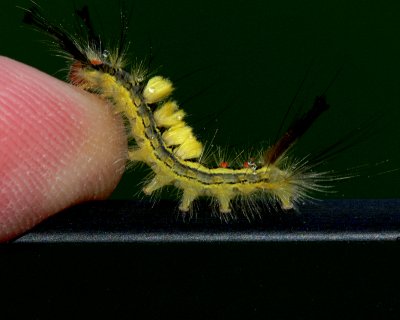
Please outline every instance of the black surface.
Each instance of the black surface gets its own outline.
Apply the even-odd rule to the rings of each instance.
[[[393,200],[326,200],[303,206],[299,211],[279,212],[268,212],[248,220],[242,216],[228,222],[223,221],[205,205],[199,204],[196,217],[184,219],[177,209],[176,202],[161,201],[153,205],[147,202],[123,201],[107,201],[86,203],[69,209],[49,219],[14,242],[22,243],[73,242],[79,243],[146,242],[156,243],[171,242],[260,242],[301,241],[367,241],[396,240],[400,239],[400,199]]]
[[[183,221],[176,210],[176,203],[161,202],[153,207],[144,202],[112,201],[88,203],[71,208],[48,220],[13,243],[0,245],[0,280],[3,297],[0,301],[0,319],[164,319],[169,317],[191,319],[328,319],[400,319],[399,241],[376,241],[398,239],[400,200],[353,200],[348,201],[325,201],[302,208],[301,213],[270,213],[250,223],[244,219],[226,224],[217,218],[210,218],[210,213],[200,210],[197,218],[189,222]]]

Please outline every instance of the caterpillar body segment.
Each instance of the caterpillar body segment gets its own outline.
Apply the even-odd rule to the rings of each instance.
[[[124,57],[120,56],[120,52],[112,53],[102,49],[100,44],[95,42],[96,37],[92,36],[90,42],[85,46],[76,41],[59,27],[52,24],[41,16],[37,7],[27,11],[24,21],[49,34],[58,41],[59,47],[68,53],[71,60],[69,78],[71,83],[112,103],[116,113],[122,113],[129,121],[129,127],[136,146],[129,151],[128,156],[131,161],[145,163],[153,170],[153,177],[142,190],[147,196],[164,186],[172,185],[181,190],[182,194],[179,209],[184,212],[190,211],[194,200],[204,196],[215,199],[222,214],[231,213],[233,199],[246,199],[261,198],[278,202],[283,209],[292,209],[298,202],[310,197],[310,192],[323,190],[324,173],[312,172],[313,167],[303,161],[290,160],[286,152],[289,148],[308,128],[321,112],[328,107],[324,97],[319,97],[310,112],[293,124],[282,138],[257,159],[244,159],[242,168],[230,168],[227,161],[218,167],[210,167],[202,163],[201,158],[204,152],[204,146],[194,135],[191,127],[184,121],[185,113],[170,96],[173,90],[172,81],[160,76],[147,77],[143,69],[130,72],[125,71]]]

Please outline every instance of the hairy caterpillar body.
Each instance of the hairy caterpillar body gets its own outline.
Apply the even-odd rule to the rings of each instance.
[[[123,52],[119,50],[112,52],[102,49],[100,41],[94,34],[86,11],[80,12],[89,31],[89,41],[83,45],[60,27],[49,22],[39,14],[39,10],[36,6],[26,12],[24,21],[47,33],[55,39],[59,48],[66,52],[71,60],[69,78],[71,83],[112,103],[116,112],[125,116],[129,121],[130,133],[137,144],[128,152],[129,161],[145,163],[153,170],[153,177],[142,190],[147,196],[164,186],[172,185],[183,191],[179,207],[182,212],[190,212],[193,201],[203,196],[216,200],[221,215],[231,213],[233,200],[244,200],[261,199],[271,203],[278,203],[282,209],[290,209],[303,200],[312,196],[311,192],[324,190],[325,173],[312,171],[316,167],[305,160],[296,160],[288,158],[287,151],[293,144],[311,125],[315,120],[328,106],[324,96],[318,96],[310,111],[292,124],[287,132],[274,144],[251,159],[243,159],[243,166],[239,168],[230,168],[227,162],[221,162],[219,166],[213,167],[203,163],[204,148],[194,135],[192,129],[185,121],[185,113],[170,96],[173,90],[172,81],[160,76],[149,77],[145,70],[137,68],[131,72],[124,71],[126,65]]]

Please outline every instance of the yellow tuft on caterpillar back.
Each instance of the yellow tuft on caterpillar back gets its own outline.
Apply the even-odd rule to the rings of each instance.
[[[196,159],[200,157],[203,151],[203,148],[202,143],[192,136],[187,139],[180,145],[176,148],[174,150],[174,154],[178,157],[184,160],[191,159]]]
[[[172,82],[169,80],[160,76],[155,76],[149,80],[146,86],[143,91],[143,96],[145,99],[146,103],[152,104],[163,100],[169,96],[172,93],[173,89]]]
[[[162,138],[166,145],[167,146],[173,146],[180,145],[186,141],[187,140],[193,137],[192,130],[192,128],[188,126],[182,121],[182,122],[169,128],[169,129],[162,134]]]
[[[167,127],[165,128],[171,127],[178,124],[183,120],[185,116],[185,112],[179,108],[176,102],[174,101],[168,101],[162,105],[153,113],[155,121],[159,127]]]

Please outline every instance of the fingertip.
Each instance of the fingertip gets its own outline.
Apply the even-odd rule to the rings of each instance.
[[[127,150],[127,143],[124,127],[120,118],[115,116],[109,105],[95,96],[49,76],[33,68],[5,57],[0,57],[0,234],[0,241],[8,240],[27,230],[49,216],[73,204],[90,199],[102,199],[107,197],[116,186],[124,170]]]

